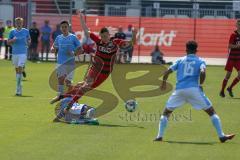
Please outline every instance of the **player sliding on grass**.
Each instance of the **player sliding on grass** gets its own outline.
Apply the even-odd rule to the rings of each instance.
[[[95,54],[96,55],[92,57],[92,63],[83,82],[80,83],[75,86],[71,91],[59,96],[55,97],[50,103],[54,103],[65,97],[72,96],[73,96],[72,100],[69,104],[67,108],[64,110],[68,111],[74,102],[75,102],[81,97],[88,91],[89,91],[103,83],[108,77],[112,71],[115,60],[116,54],[119,47],[124,46],[133,45],[135,41],[136,35],[136,30],[133,30],[133,37],[132,41],[127,41],[119,39],[111,38],[110,39],[110,34],[107,28],[103,27],[100,31],[100,38],[92,32],[90,32],[85,23],[82,12],[78,14],[80,14],[80,20],[81,24],[86,36],[91,38],[96,44],[97,46],[97,50]]]
[[[56,114],[56,116],[53,121],[54,122],[64,122],[69,123],[86,124],[98,124],[98,120],[94,118],[95,114],[95,108],[89,106],[85,104],[74,103],[70,108],[68,113],[65,113],[64,110],[68,105],[68,104],[72,99],[71,97],[67,97],[67,98],[62,99],[60,105],[59,110]]]
[[[210,101],[206,96],[203,91],[202,86],[205,80],[206,74],[206,65],[204,61],[196,55],[198,44],[194,41],[190,41],[186,43],[186,48],[187,56],[179,59],[164,73],[161,89],[166,90],[166,81],[168,78],[169,74],[173,72],[173,71],[177,71],[177,77],[176,90],[172,94],[168,100],[166,106],[160,119],[159,127],[159,131],[155,141],[162,141],[165,128],[167,127],[168,118],[173,111],[177,108],[181,107],[186,102],[190,103],[194,108],[199,110],[203,110],[209,115],[214,126],[217,132],[219,138],[222,143],[233,138],[235,134],[225,135],[222,130],[221,123],[219,116],[216,113]],[[200,78],[200,83],[199,81]]]

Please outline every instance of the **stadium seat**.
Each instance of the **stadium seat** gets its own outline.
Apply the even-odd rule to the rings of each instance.
[[[230,19],[228,17],[224,16],[216,16],[217,19]]]
[[[215,19],[215,17],[214,16],[206,15],[207,16],[203,16],[202,18],[207,19]]]
[[[185,15],[177,15],[177,18],[191,18],[189,16]]]
[[[164,15],[163,18],[176,18],[176,16],[174,15]]]

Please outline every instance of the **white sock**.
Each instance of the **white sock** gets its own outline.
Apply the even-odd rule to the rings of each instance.
[[[166,128],[168,121],[168,120],[167,116],[162,115],[160,119],[159,126],[159,130],[157,138],[162,137],[163,137],[164,132]]]
[[[58,85],[58,95],[62,95],[64,92],[64,85]]]
[[[215,114],[211,116],[211,120],[217,132],[218,136],[219,137],[223,137],[224,135],[222,128],[220,119],[218,115],[216,114]]]
[[[17,72],[16,76],[16,80],[17,90],[17,94],[21,94],[22,86],[22,74],[18,74]]]

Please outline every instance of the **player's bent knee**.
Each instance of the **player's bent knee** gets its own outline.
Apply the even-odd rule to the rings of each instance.
[[[65,78],[65,76],[61,76],[59,77],[58,78],[58,82],[62,84],[64,84]]]
[[[65,83],[67,87],[72,87],[72,82],[69,80],[65,80]]]
[[[20,66],[16,68],[16,72],[20,74],[21,74],[23,70],[21,66]]]

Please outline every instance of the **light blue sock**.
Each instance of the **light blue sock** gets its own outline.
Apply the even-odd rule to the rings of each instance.
[[[58,85],[58,94],[61,95],[64,93],[64,85]]]
[[[163,137],[164,131],[167,125],[168,121],[168,120],[167,116],[162,115],[160,119],[159,126],[159,130],[157,138],[162,137]]]
[[[211,120],[216,130],[219,137],[223,137],[224,135],[223,131],[222,130],[221,122],[219,116],[216,114],[215,114],[211,116]]]

